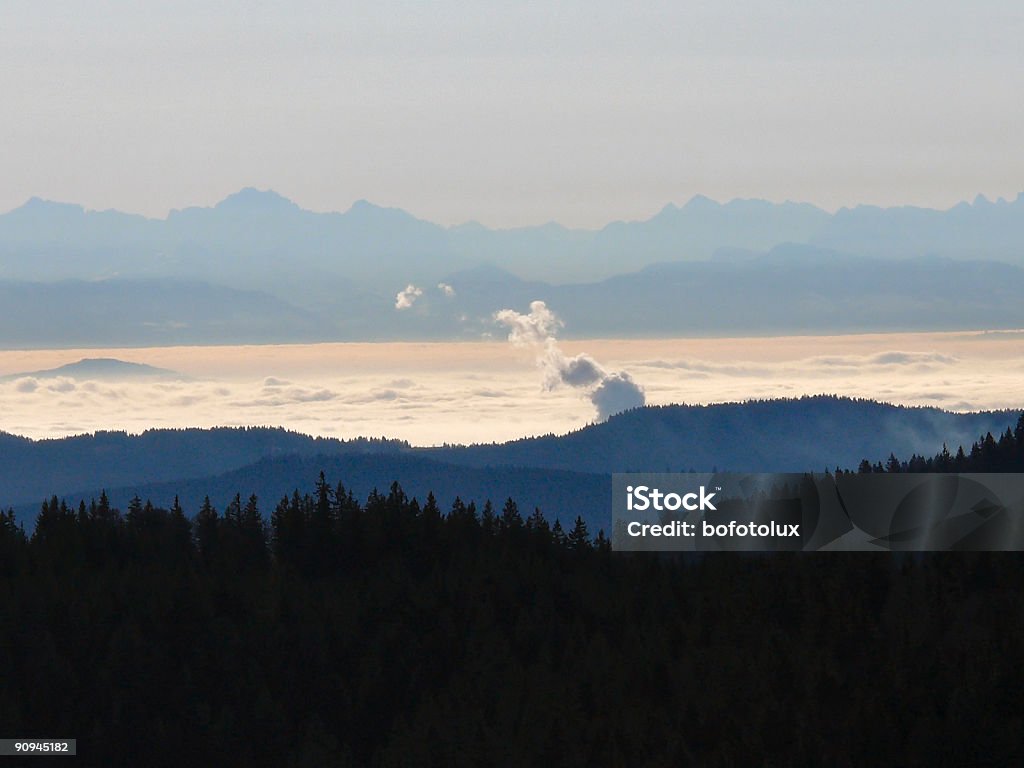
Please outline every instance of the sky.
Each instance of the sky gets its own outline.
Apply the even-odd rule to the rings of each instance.
[[[244,347],[172,347],[106,350],[0,351],[0,420],[4,431],[40,439],[111,429],[139,432],[152,427],[271,425],[328,437],[384,436],[405,439],[417,445],[499,441],[576,429],[598,420],[596,405],[587,389],[551,380],[547,349],[495,340],[490,342],[432,343],[353,343]],[[594,360],[607,371],[626,373],[643,390],[647,404],[724,402],[830,393],[953,410],[1018,409],[1024,400],[1024,331],[759,338],[562,341],[559,347],[566,356]],[[112,357],[171,370],[185,378],[110,381],[27,375],[77,361],[85,357]]]
[[[111,0],[5,0],[0,6],[0,212],[35,196],[157,216],[190,205],[210,205],[246,185],[274,189],[312,210],[346,210],[357,198],[400,208],[448,226],[471,220],[502,227],[558,221],[569,226],[597,227],[616,219],[646,218],[669,202],[682,203],[698,192],[720,200],[742,197],[809,201],[830,209],[861,203],[947,207],[976,195],[1013,197],[1024,188],[1024,99],[1024,5],[1017,0],[964,3],[945,0],[711,0],[633,3],[586,0],[558,2],[338,2],[334,0],[178,0],[172,3]]]

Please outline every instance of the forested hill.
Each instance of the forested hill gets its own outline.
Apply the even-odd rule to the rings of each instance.
[[[0,433],[0,506],[35,507],[52,493],[77,501],[80,495],[119,489],[123,496],[154,494],[154,503],[169,503],[166,493],[173,485],[194,501],[207,493],[221,506],[236,492],[265,494],[289,491],[328,465],[358,474],[362,494],[398,479],[419,495],[455,488],[456,480],[479,497],[497,500],[510,493],[550,511],[566,491],[551,470],[579,473],[568,486],[576,490],[591,486],[586,497],[605,492],[605,476],[613,472],[709,470],[760,471],[799,471],[857,467],[864,458],[874,461],[890,456],[936,455],[945,443],[953,450],[991,432],[997,436],[1016,423],[1019,412],[956,414],[930,408],[906,408],[847,398],[816,397],[706,406],[671,406],[642,408],[564,436],[549,436],[497,445],[448,448],[411,448],[407,443],[380,439],[347,441],[313,438],[279,429],[152,430],[136,436],[117,431],[51,441],[33,441]],[[487,468],[500,466],[543,470],[529,473],[466,472],[459,467]],[[351,457],[374,456],[360,464]]]
[[[0,432],[0,504],[40,499],[54,492],[63,493],[92,488],[113,488],[135,483],[139,484],[213,476],[255,463],[264,457],[285,456],[336,455],[358,453],[386,454],[408,449],[408,443],[378,439],[365,439],[349,441],[311,437],[277,428],[217,428],[213,429],[149,430],[139,435],[130,435],[124,432],[104,432],[61,439],[35,441]]]
[[[659,471],[808,471],[857,466],[861,460],[888,456],[935,455],[946,443],[954,452],[959,445],[967,446],[990,431],[997,435],[1016,423],[1019,411],[1003,411],[957,414],[934,408],[909,408],[865,400],[828,396],[709,405],[673,405],[640,409],[616,415],[603,424],[594,425],[563,436],[547,436],[494,445],[431,449],[431,455],[455,463],[482,466],[532,466],[590,472]]]

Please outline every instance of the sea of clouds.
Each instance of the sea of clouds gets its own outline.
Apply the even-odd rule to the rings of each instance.
[[[330,437],[389,436],[421,444],[501,441],[528,435],[565,432],[599,420],[616,410],[641,404],[706,403],[830,393],[962,411],[998,408],[1024,408],[1024,339],[1018,334],[900,334],[820,338],[547,341],[554,336],[542,335],[525,343],[348,344],[0,352],[0,406],[0,431],[41,438],[112,429],[136,432],[155,427],[272,425]],[[40,370],[92,356],[109,356],[174,370],[180,376],[87,380],[64,376],[17,376],[18,371]],[[628,383],[609,404],[599,401],[601,384],[610,381]],[[505,316],[510,333],[530,332],[530,314]],[[533,308],[534,320],[547,322],[538,308]]]

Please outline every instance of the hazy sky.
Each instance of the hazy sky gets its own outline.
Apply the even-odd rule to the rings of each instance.
[[[178,0],[174,3],[109,0],[1,0],[0,16],[0,210],[9,210],[33,195],[162,216],[171,208],[212,203],[246,185],[275,189],[314,210],[343,210],[360,197],[448,225],[474,219],[499,227],[556,220],[570,225],[599,226],[611,219],[647,217],[668,201],[683,202],[697,192],[719,199],[750,197],[809,200],[829,208],[861,202],[945,207],[976,194],[1013,197],[1024,188],[1024,44],[1024,2],[762,0],[624,3],[599,0],[528,2],[339,2],[335,0]]]

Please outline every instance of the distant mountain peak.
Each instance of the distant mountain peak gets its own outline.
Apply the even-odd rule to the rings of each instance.
[[[454,232],[485,232],[490,230],[477,220],[471,220],[448,228]]]
[[[66,203],[49,200],[36,196],[32,196],[22,206],[13,210],[34,214],[59,213],[84,213],[84,208],[80,205],[72,203]]]
[[[669,202],[662,207],[652,218],[651,220],[657,220],[670,219],[679,213],[681,209],[673,203]]]
[[[358,221],[371,221],[390,222],[400,220],[410,222],[420,222],[415,216],[402,208],[381,206],[364,199],[360,199],[355,201],[344,215]],[[429,226],[438,226],[430,224]]]
[[[299,206],[287,198],[272,190],[260,190],[253,187],[246,187],[224,199],[214,207],[218,210],[259,210],[263,211],[272,210],[299,210]]]
[[[382,206],[361,198],[352,203],[349,209],[348,213],[362,215],[400,214],[404,216],[412,217],[412,215],[403,209],[394,207]]]
[[[75,362],[63,365],[56,368],[11,374],[0,378],[0,380],[11,380],[24,377],[45,378],[54,378],[62,376],[72,378],[89,378],[116,379],[146,377],[181,377],[173,371],[144,364],[125,361],[114,358],[84,358]]]
[[[718,202],[702,194],[695,194],[683,207],[683,209],[693,210],[708,209],[721,207]]]

